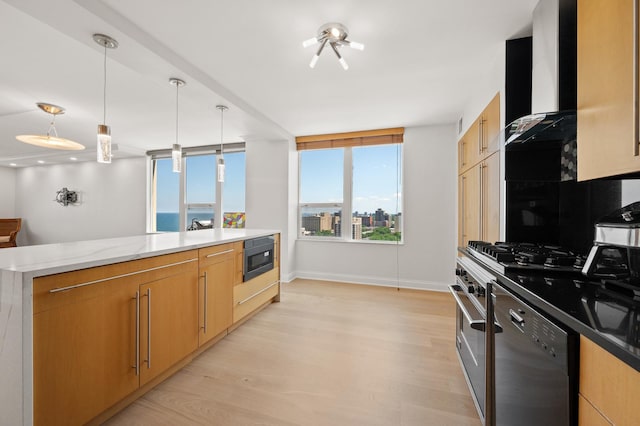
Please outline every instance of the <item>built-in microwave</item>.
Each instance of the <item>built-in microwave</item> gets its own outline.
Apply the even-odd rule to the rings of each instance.
[[[274,236],[267,236],[246,240],[244,243],[244,256],[243,277],[243,281],[247,281],[260,275],[265,272],[272,270],[274,267]]]

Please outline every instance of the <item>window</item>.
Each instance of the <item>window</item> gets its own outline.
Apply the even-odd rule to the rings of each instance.
[[[402,150],[401,139],[386,139],[381,145],[379,139],[359,137],[345,139],[347,143],[331,138],[328,143],[326,139],[314,146],[315,141],[303,141],[304,146],[300,147],[299,202],[299,225],[301,238],[318,238],[347,240],[402,241],[402,205],[401,166]],[[348,226],[344,226],[345,217],[351,222]]]
[[[184,155],[182,173],[174,173],[171,166],[170,151],[166,150],[149,152],[152,166],[151,191],[149,214],[149,232],[180,231],[213,227],[219,214],[222,218],[222,227],[244,228],[245,222],[245,162],[244,143],[232,145],[233,152],[227,152],[227,144],[225,144],[225,183],[217,183],[216,167],[218,156],[215,146],[188,148],[183,148]]]

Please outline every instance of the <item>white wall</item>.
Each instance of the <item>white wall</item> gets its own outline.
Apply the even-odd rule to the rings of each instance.
[[[146,233],[146,185],[147,167],[145,158],[117,159],[110,164],[102,164],[91,162],[46,166],[30,167],[17,170],[16,179],[16,215],[23,218],[22,229],[19,234],[18,245],[32,245],[137,235]],[[54,201],[57,191],[65,187],[78,193],[80,202],[76,205],[62,206]]]
[[[290,281],[293,277],[293,270],[295,262],[295,255],[294,251],[296,232],[295,210],[297,201],[297,158],[294,140],[271,141],[259,140],[246,140],[246,213],[247,221],[246,226],[250,228],[277,229],[281,230],[281,280]]]
[[[16,176],[16,170],[11,168],[4,167],[0,167],[0,218],[11,218],[16,217],[15,208],[15,198]]]
[[[405,128],[403,151],[403,186],[404,208],[403,213],[404,245],[388,244],[302,240],[297,240],[297,277],[425,289],[446,290],[446,285],[452,283],[456,257],[457,189],[456,130],[454,125]]]

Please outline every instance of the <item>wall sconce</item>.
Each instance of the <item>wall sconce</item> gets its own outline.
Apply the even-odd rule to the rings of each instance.
[[[70,191],[64,186],[62,189],[56,192],[56,196],[55,201],[60,204],[64,206],[68,206],[70,204],[74,204],[78,202],[78,196],[76,191]]]

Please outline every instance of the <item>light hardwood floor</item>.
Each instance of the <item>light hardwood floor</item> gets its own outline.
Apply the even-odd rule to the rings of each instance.
[[[449,293],[425,292],[298,279],[282,286],[282,302],[270,305],[180,371],[111,419],[106,425],[350,425],[468,425],[479,426],[480,422],[461,371],[454,347],[455,323],[455,304]]]

